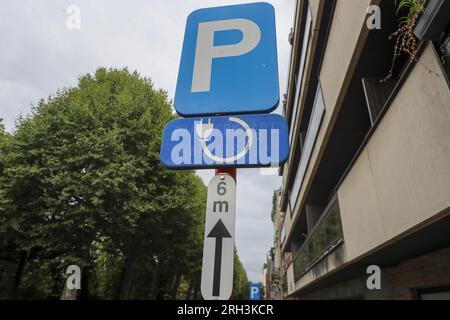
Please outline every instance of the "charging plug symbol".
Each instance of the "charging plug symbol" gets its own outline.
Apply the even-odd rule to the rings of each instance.
[[[200,139],[201,142],[204,142],[208,140],[212,133],[214,128],[214,126],[211,122],[211,120],[209,117],[207,125],[206,123],[204,124],[202,118],[201,123],[200,123],[196,125],[196,133]]]

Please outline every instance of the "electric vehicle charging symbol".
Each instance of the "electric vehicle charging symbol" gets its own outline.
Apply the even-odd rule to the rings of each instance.
[[[234,156],[230,157],[219,157],[213,154],[209,149],[207,145],[207,142],[212,134],[215,126],[211,122],[211,118],[208,119],[208,123],[204,124],[202,118],[201,123],[197,124],[195,130],[200,142],[203,152],[212,160],[221,163],[232,163],[246,156],[253,144],[254,139],[253,132],[249,126],[246,122],[238,118],[234,117],[229,117],[229,121],[237,123],[245,129],[245,132],[248,139],[245,148],[238,154]]]

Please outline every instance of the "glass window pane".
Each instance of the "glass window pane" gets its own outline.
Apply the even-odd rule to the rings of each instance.
[[[315,263],[318,258],[319,258],[343,236],[342,226],[341,224],[339,207],[337,199],[336,199],[331,207],[324,214],[323,218],[319,220],[318,224],[304,244],[300,249],[298,254],[294,260],[294,271],[295,281],[297,281],[305,270]]]
[[[291,144],[294,132],[295,117],[296,119],[297,113],[301,86],[303,78],[303,74],[305,65],[306,57],[309,41],[312,22],[312,17],[310,8],[308,5],[307,15],[307,19],[305,25],[300,61],[299,71],[295,78],[296,80],[296,88],[292,114],[290,124],[290,142]]]
[[[307,133],[303,150],[292,189],[290,196],[290,202],[291,208],[294,208],[303,180],[313,149],[324,113],[325,113],[325,106],[322,91],[319,83],[317,91],[314,105]]]

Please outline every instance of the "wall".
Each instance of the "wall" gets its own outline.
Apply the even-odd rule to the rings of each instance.
[[[332,271],[347,261],[345,247],[342,243],[339,245],[329,253],[312,268],[300,277],[295,284],[295,290],[298,290],[306,286],[317,279],[323,276]]]
[[[355,49],[362,29],[365,25],[366,12],[371,0],[337,0],[327,46],[325,53],[320,76],[320,80],[324,96],[326,111],[317,138],[299,195],[299,199],[294,210],[298,215],[300,206],[305,196],[306,187],[310,181],[314,165],[317,163],[319,153],[325,140],[327,130],[332,124],[334,118],[338,111],[336,107],[338,102],[338,98],[344,83],[344,79],[350,66]]]
[[[444,248],[416,258],[405,261],[394,267],[387,268],[383,268],[381,272],[381,290],[368,290],[366,283],[369,275],[366,275],[306,294],[296,299],[307,300],[355,299],[376,300],[410,300],[415,298],[414,293],[415,289],[421,288],[440,287],[450,285],[450,248]]]
[[[414,298],[412,289],[419,288],[428,287],[445,286],[450,285],[450,248],[445,248],[419,257],[400,264],[395,268],[388,270],[391,281],[392,293],[392,298],[398,300],[408,300]]]
[[[442,211],[450,207],[450,93],[431,46],[428,46],[388,111],[339,189],[338,195],[348,259],[351,260],[393,238]],[[424,65],[431,69],[433,73],[427,71]]]
[[[293,267],[293,263],[291,263],[288,268],[287,271],[286,276],[287,274],[287,283],[288,287],[287,290],[288,294],[292,293],[295,287],[294,276]]]

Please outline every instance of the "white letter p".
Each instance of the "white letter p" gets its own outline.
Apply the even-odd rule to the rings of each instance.
[[[257,287],[251,287],[251,296],[252,298],[256,298],[256,296],[257,296],[259,292],[259,288]]]
[[[261,31],[258,25],[253,21],[246,19],[231,19],[216,21],[199,23],[195,58],[191,92],[206,92],[210,91],[211,79],[212,59],[216,58],[231,57],[243,55],[251,51],[259,44],[261,37]],[[238,30],[242,32],[243,38],[239,43],[230,45],[214,46],[214,35],[216,31]]]

